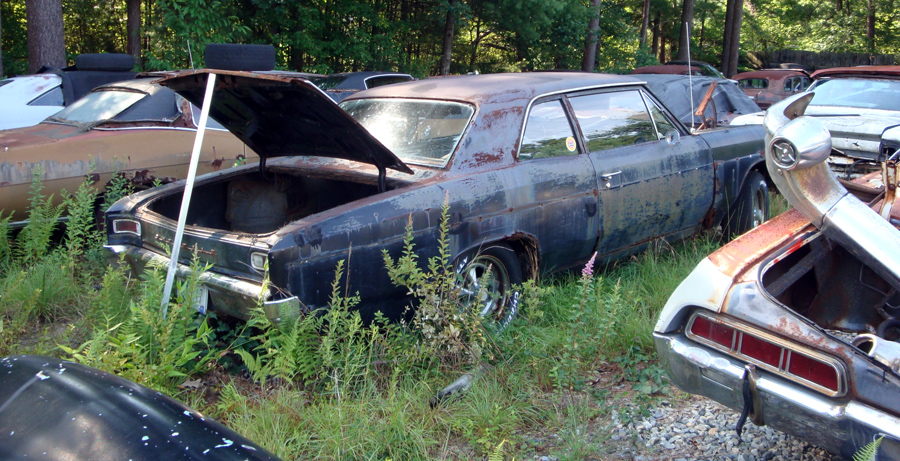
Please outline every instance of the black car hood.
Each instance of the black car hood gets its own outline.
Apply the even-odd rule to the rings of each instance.
[[[372,164],[382,169],[387,168],[412,174],[412,170],[361,125],[333,102],[327,95],[306,79],[272,74],[204,69],[184,72],[162,79],[159,83],[172,89],[196,105],[202,108],[207,80],[210,73],[218,74],[209,115],[244,142],[262,158],[285,156],[317,156],[337,158]]]

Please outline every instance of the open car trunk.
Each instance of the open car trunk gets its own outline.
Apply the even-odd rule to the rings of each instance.
[[[341,179],[311,175],[301,171],[284,170],[269,167],[265,177],[257,171],[230,177],[197,186],[193,193],[194,204],[188,209],[187,224],[218,231],[252,234],[269,234],[289,223],[378,193],[378,187],[373,177],[371,183],[364,182],[363,178]],[[149,209],[171,220],[177,220],[183,193],[176,193],[154,200],[148,205]]]
[[[850,343],[861,334],[874,334],[890,341],[900,340],[900,294],[886,280],[839,244],[821,234],[783,259],[779,260],[766,270],[762,279],[763,286],[767,293],[786,306],[835,336]]]

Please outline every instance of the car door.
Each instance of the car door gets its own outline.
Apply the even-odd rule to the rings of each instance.
[[[583,136],[583,140],[596,173],[601,225],[597,250],[603,256],[623,251],[637,251],[655,237],[676,236],[696,230],[713,200],[713,168],[710,150],[703,140],[685,132],[665,114],[657,102],[638,88],[623,90],[571,95],[568,99]]]
[[[561,269],[578,264],[589,258],[596,244],[599,224],[597,210],[596,179],[590,159],[583,153],[562,97],[556,96],[535,102],[530,108],[519,150],[514,184],[507,188],[507,194],[518,195],[510,201],[516,205],[516,227],[522,232],[536,237],[541,251],[542,267],[546,270]]]

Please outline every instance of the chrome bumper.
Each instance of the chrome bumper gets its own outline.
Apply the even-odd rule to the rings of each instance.
[[[883,435],[879,454],[888,459],[900,459],[900,418],[856,401],[842,402],[822,395],[776,376],[760,372],[757,388],[762,401],[760,416],[764,424],[802,439],[848,459],[862,447]],[[707,397],[740,412],[744,405],[742,390],[745,373],[744,364],[716,351],[692,342],[679,333],[669,334],[653,333],[658,355],[670,378],[682,390]]]
[[[300,301],[295,297],[277,300],[269,300],[270,293],[260,284],[206,271],[199,275],[199,282],[208,288],[214,309],[245,320],[249,318],[251,309],[262,305],[267,317],[276,325],[281,323],[283,319],[295,319],[301,314]],[[108,255],[108,260],[111,265],[119,265],[123,259],[133,273],[140,274],[149,266],[167,268],[171,259],[158,254],[132,245],[105,245]],[[176,267],[176,276],[183,279],[190,277],[192,272],[190,267],[179,263]]]

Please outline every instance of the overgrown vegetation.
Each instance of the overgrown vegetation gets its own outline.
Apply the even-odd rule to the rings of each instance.
[[[98,248],[103,239],[92,222],[96,194],[87,182],[64,200],[70,224],[61,234],[52,218],[63,210],[51,207],[34,180],[29,226],[13,238],[8,215],[0,218],[0,354],[35,353],[62,356],[118,374],[181,399],[220,420],[285,459],[429,459],[454,458],[527,459],[536,454],[550,454],[564,460],[603,456],[608,412],[615,408],[623,419],[646,410],[653,400],[668,394],[660,368],[653,362],[651,328],[667,297],[700,259],[721,244],[716,235],[707,235],[672,246],[662,242],[624,262],[603,266],[593,260],[580,272],[525,286],[518,318],[502,331],[485,324],[455,294],[457,275],[450,265],[446,228],[442,226],[440,255],[428,261],[418,261],[410,236],[399,259],[384,258],[392,279],[415,293],[419,309],[408,322],[388,323],[381,319],[365,324],[353,307],[360,301],[341,283],[344,266],[338,265],[330,306],[275,329],[259,309],[249,322],[228,322],[198,313],[191,304],[202,268],[195,262],[193,278],[181,282],[164,321],[159,312],[163,270],[150,271],[139,279],[103,262]],[[475,378],[466,393],[439,401],[433,400],[438,391],[467,372]],[[609,379],[623,392],[638,395],[636,408],[616,407],[616,395],[597,383]]]

